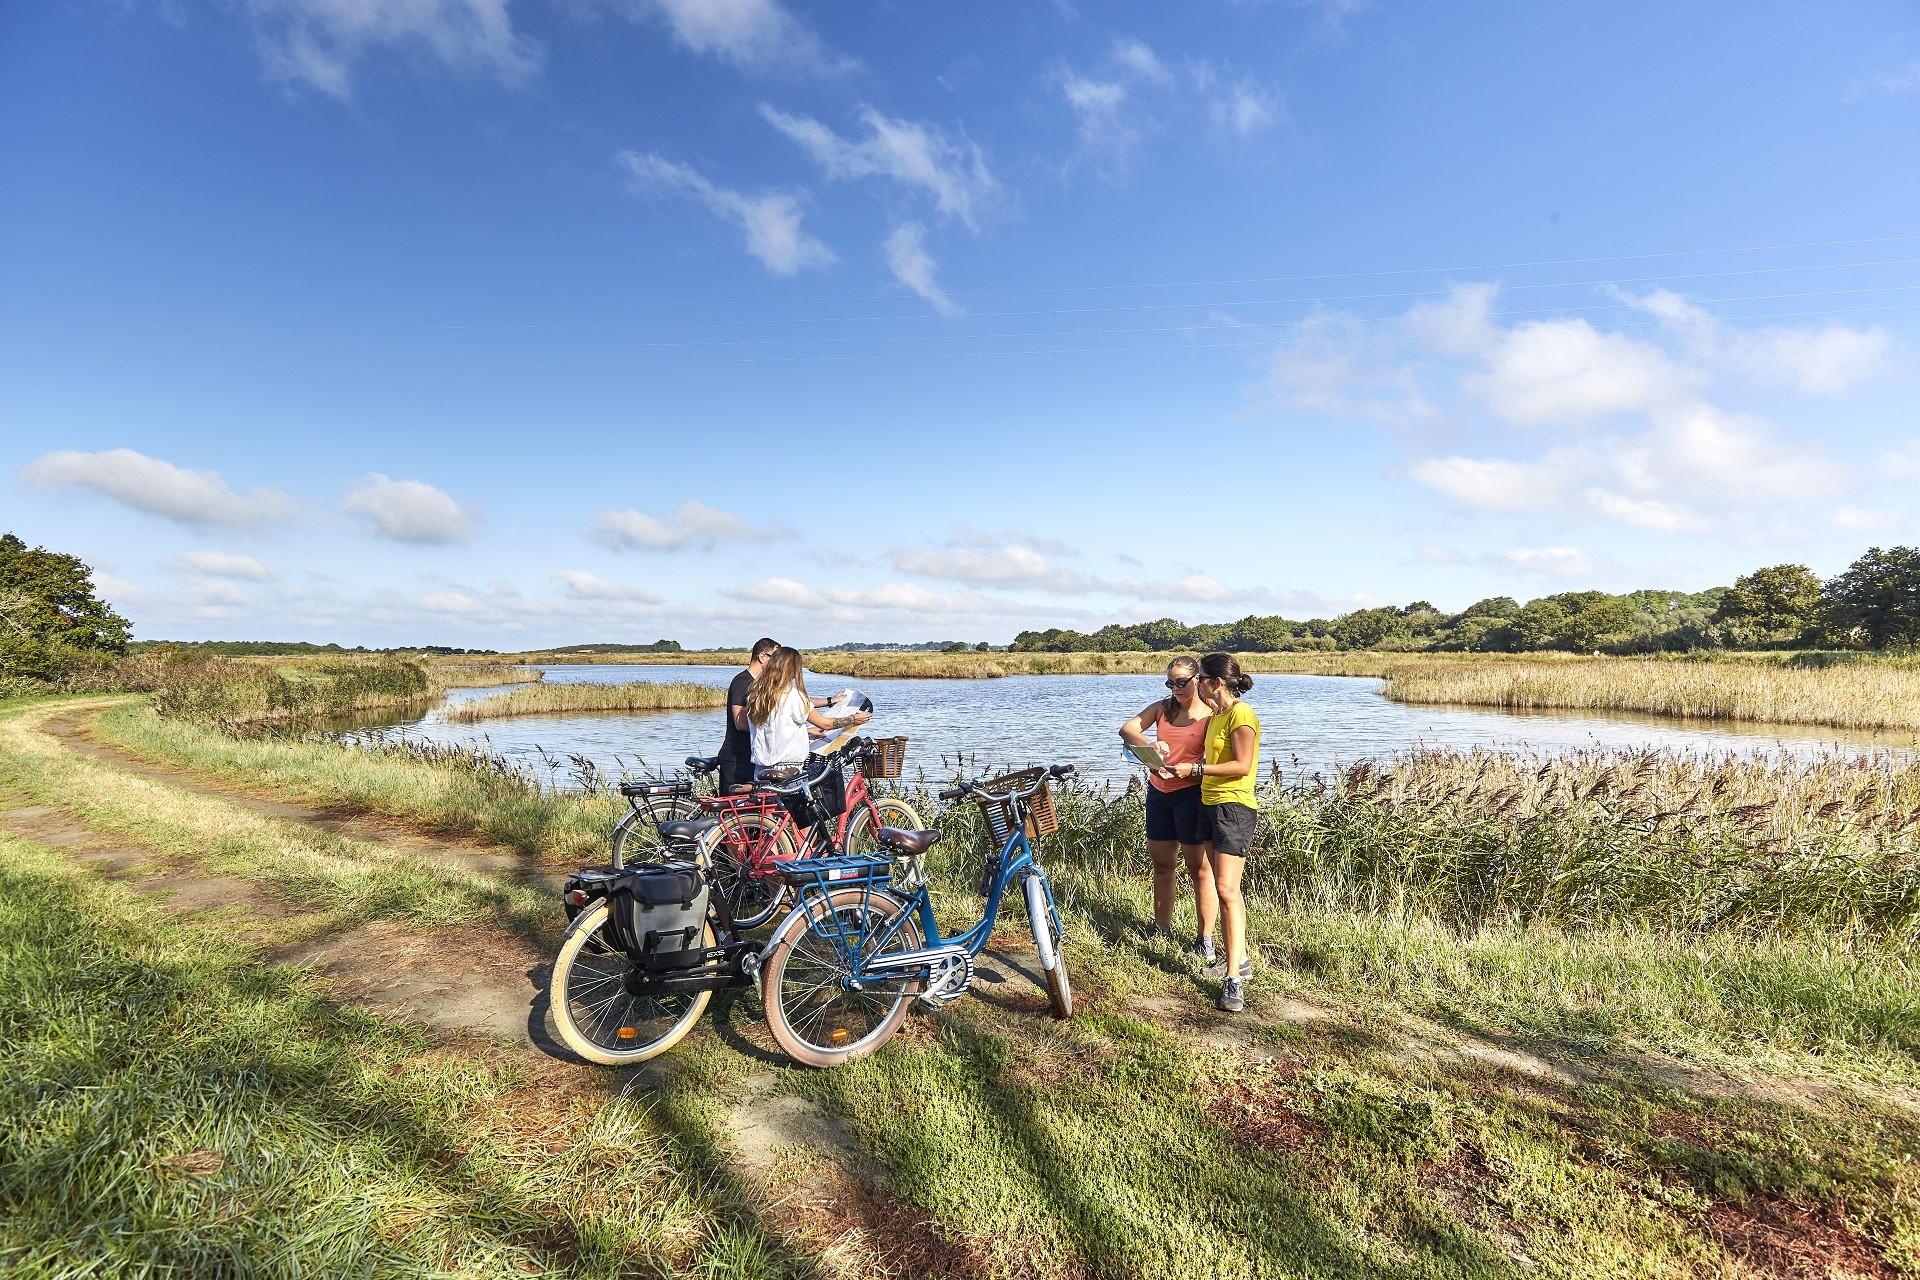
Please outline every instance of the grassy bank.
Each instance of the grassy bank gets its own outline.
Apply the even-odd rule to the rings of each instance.
[[[599,712],[633,712],[717,708],[726,705],[726,689],[690,683],[641,681],[625,684],[547,683],[531,684],[449,708],[445,719],[463,724],[503,717]]]
[[[1497,756],[1430,755],[1265,792],[1249,891],[1258,965],[1247,1018],[1227,1023],[1204,1009],[1211,989],[1172,948],[1140,941],[1148,907],[1138,796],[1084,788],[1059,793],[1064,828],[1040,847],[1065,905],[1082,1014],[1065,1026],[1044,1017],[1042,996],[999,960],[983,961],[977,998],[925,1017],[878,1057],[837,1072],[779,1073],[777,1086],[828,1109],[910,1216],[950,1243],[949,1272],[975,1276],[1721,1276],[1888,1272],[1920,1266],[1920,1125],[1903,1102],[1920,1089],[1920,989],[1910,963],[1920,775],[1889,763],[1740,764],[1663,756],[1591,756],[1558,763]],[[479,777],[472,759],[360,752],[325,742],[238,741],[120,703],[101,725],[111,738],[231,784],[458,829],[517,831],[541,845],[588,833],[591,802]],[[145,820],[147,836],[211,846],[230,831],[227,807],[166,807],[128,778],[86,774],[28,731],[48,707],[29,704],[0,720],[0,779],[96,821]],[[672,1136],[710,1134],[736,1080],[769,1068],[739,1031],[755,1017],[743,994],[717,1029],[670,1057],[671,1081],[650,1114],[680,1117]],[[963,806],[939,817],[950,837],[935,849],[941,911],[953,923],[977,907],[978,820]],[[600,1156],[526,1175],[551,1198],[599,1192],[619,1156],[603,1145]],[[598,1122],[586,1106],[536,1127],[576,1142]],[[598,1273],[702,1271],[698,1247],[672,1264],[598,1265]],[[131,1024],[108,1035],[134,1052],[174,1041]],[[76,1224],[48,1217],[33,1239],[62,1239]],[[838,1204],[824,1211],[836,1233],[850,1221]],[[278,1200],[255,1209],[281,1230]],[[218,1024],[195,1008],[180,1025]],[[707,1240],[746,1238],[719,1224]]]
[[[144,661],[144,677],[137,687],[151,688],[153,705],[162,715],[235,729],[273,725],[303,725],[370,711],[397,708],[426,708],[452,687],[478,687],[539,681],[539,672],[498,663],[445,664],[386,656],[227,658],[191,653],[184,656],[157,655]]]
[[[74,872],[49,850],[0,836],[0,1269],[13,1276],[335,1276],[712,1274],[748,1280],[791,1265],[715,1177],[697,1136],[672,1124],[675,1103],[611,1097],[481,1043],[454,1040],[345,1008],[216,930],[170,918],[108,883]]]
[[[1886,662],[1858,662],[1814,667],[1775,662],[1688,662],[1606,659],[1548,665],[1510,662],[1458,663],[1402,662],[1385,665],[1387,696],[1410,703],[1447,703],[1515,709],[1558,709],[1637,712],[1682,717],[1883,730],[1920,729],[1920,667]]]

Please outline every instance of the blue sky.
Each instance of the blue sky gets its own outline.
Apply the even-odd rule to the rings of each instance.
[[[1896,3],[1452,5],[1382,1],[916,5],[786,0],[69,0],[0,12],[0,526],[86,558],[141,637],[301,639],[500,647],[601,640],[1008,639],[1022,627],[1333,613],[1364,604],[1654,586],[1699,589],[1781,560],[1834,573],[1868,545],[1920,540],[1920,435],[1914,342],[1920,299],[1920,17]]]

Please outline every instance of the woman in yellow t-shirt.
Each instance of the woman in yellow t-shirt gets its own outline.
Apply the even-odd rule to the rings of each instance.
[[[1201,779],[1199,834],[1205,845],[1224,935],[1225,955],[1216,960],[1211,937],[1204,934],[1195,941],[1194,954],[1208,963],[1205,975],[1223,979],[1218,1008],[1233,1013],[1244,1009],[1244,984],[1252,970],[1246,947],[1246,913],[1240,883],[1258,817],[1255,789],[1261,728],[1257,715],[1241,698],[1254,684],[1230,653],[1215,652],[1200,659],[1199,697],[1214,711],[1207,723],[1202,761],[1179,767],[1179,775]]]

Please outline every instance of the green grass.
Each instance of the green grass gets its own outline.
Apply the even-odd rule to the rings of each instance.
[[[1128,1275],[1628,1276],[1740,1274],[1731,1258],[1813,1225],[1919,1271],[1920,991],[1910,960],[1915,777],[1900,770],[1585,757],[1560,764],[1436,756],[1266,794],[1259,856],[1249,873],[1258,970],[1246,1020],[1217,1023],[1188,961],[1138,939],[1149,908],[1135,797],[1061,792],[1064,829],[1041,849],[1066,906],[1081,1016],[1061,1026],[1017,972],[936,1018],[919,1017],[876,1058],[833,1072],[783,1072],[780,1085],[836,1112],[894,1195],[964,1248],[981,1274]],[[476,762],[359,752],[321,742],[239,742],[120,702],[100,722],[122,745],[230,784],[454,831],[515,833],[526,847],[596,858],[612,804],[512,787]],[[232,837],[221,807],[171,809],[95,775],[17,730],[55,704],[0,708],[0,779],[103,825],[138,819],[180,851]],[[674,1077],[649,1113],[702,1173],[713,1205],[748,1197],[714,1138],[747,1073],[765,1070],[733,1035],[704,1035],[672,1055]],[[958,809],[934,860],[944,920],[969,918],[980,851],[970,810]],[[727,1227],[702,1238],[741,1271],[772,1246],[752,1229]],[[1538,1061],[1536,1077],[1498,1070],[1462,1050],[1500,1048]],[[455,898],[476,919],[511,919],[517,899]],[[271,876],[271,840],[256,832],[238,864]],[[736,1023],[755,1016],[745,994],[716,1001]],[[326,881],[291,887],[330,904]]]
[[[533,1077],[522,1060],[342,1008],[213,931],[166,918],[115,888],[68,869],[50,851],[0,836],[0,1270],[14,1277],[479,1276],[769,1275],[767,1268],[738,1266],[743,1247],[782,1275],[798,1269],[758,1228],[700,1151],[640,1101]]]

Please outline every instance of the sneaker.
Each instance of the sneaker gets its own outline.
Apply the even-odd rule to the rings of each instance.
[[[1222,956],[1203,970],[1203,976],[1216,979],[1224,979],[1227,975],[1227,960]],[[1250,956],[1245,956],[1239,968],[1239,979],[1245,979],[1251,976],[1253,967]]]
[[[1206,964],[1213,964],[1216,957],[1214,941],[1211,937],[1197,937],[1189,949],[1189,956]]]
[[[1238,1013],[1244,1011],[1244,979],[1232,977],[1224,978],[1221,994],[1217,1002],[1217,1007],[1224,1012]]]
[[[1162,942],[1170,942],[1175,938],[1171,926],[1157,924],[1148,928],[1143,935],[1144,941],[1150,945]]]

